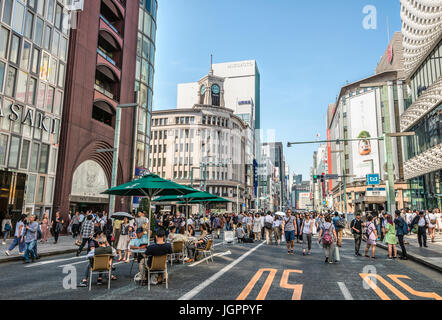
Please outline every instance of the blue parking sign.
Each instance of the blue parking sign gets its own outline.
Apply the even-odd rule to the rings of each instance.
[[[380,175],[378,174],[368,174],[366,177],[366,184],[369,185],[379,185],[380,183]]]

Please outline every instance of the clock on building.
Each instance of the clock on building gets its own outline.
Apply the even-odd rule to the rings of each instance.
[[[215,94],[219,94],[220,92],[220,88],[219,86],[215,84],[215,85],[212,86],[212,93]]]

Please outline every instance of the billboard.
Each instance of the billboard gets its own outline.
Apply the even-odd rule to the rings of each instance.
[[[371,91],[349,99],[348,118],[348,137],[351,139],[355,139],[374,138],[378,137],[377,130],[376,103],[376,96],[374,91]],[[366,175],[380,172],[379,163],[379,146],[377,140],[365,140],[349,142],[350,148],[352,172],[356,180],[361,178],[365,179]]]

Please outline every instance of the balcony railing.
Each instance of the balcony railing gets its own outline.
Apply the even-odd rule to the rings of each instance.
[[[100,18],[114,31],[118,34],[119,34],[119,32],[105,17],[101,14],[100,13]]]
[[[97,53],[100,54],[100,55],[114,66],[117,67],[117,66],[116,62],[103,51],[101,49],[97,48]]]
[[[114,95],[108,91],[104,88],[96,84],[94,84],[94,88],[99,92],[103,94],[109,98],[113,100],[114,99]]]

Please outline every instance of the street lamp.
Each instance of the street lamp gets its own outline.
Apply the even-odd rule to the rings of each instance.
[[[119,156],[120,133],[121,119],[121,113],[122,109],[129,108],[134,108],[138,107],[138,103],[133,103],[129,104],[118,104],[116,108],[116,115],[115,130],[114,141],[113,158],[112,172],[111,183],[111,188],[115,187],[117,183],[118,158]],[[110,195],[109,212],[109,216],[113,215],[115,208],[115,195]],[[134,124],[137,126],[137,123]]]

